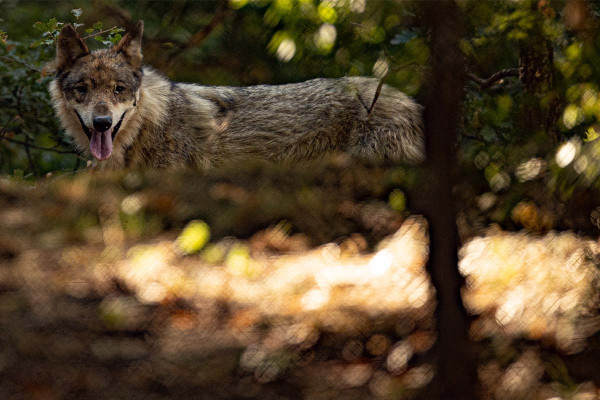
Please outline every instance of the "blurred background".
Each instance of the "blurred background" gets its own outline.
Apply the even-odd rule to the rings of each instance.
[[[469,343],[468,362],[456,361],[456,371],[472,378],[463,398],[506,399],[600,399],[600,241],[600,2],[591,0],[487,1],[428,2],[391,0],[39,1],[0,0],[0,399],[114,398],[399,399],[447,398],[431,389],[446,369],[439,343]],[[444,341],[437,294],[460,290],[452,280],[429,279],[438,269],[428,256],[440,245],[428,237],[436,222],[425,194],[441,172],[434,166],[373,165],[336,155],[302,166],[250,163],[197,172],[124,171],[107,174],[90,173],[86,156],[76,152],[60,127],[49,102],[47,65],[54,57],[55,38],[64,23],[73,23],[92,49],[112,46],[140,18],[144,21],[144,61],[174,80],[209,85],[247,85],[297,82],[316,77],[374,76],[410,95],[426,106],[435,104],[441,68],[452,40],[461,52],[460,60],[447,58],[449,70],[461,78],[453,114],[459,126],[446,132],[448,147],[430,154],[431,161],[450,153],[454,199],[437,197],[434,206],[449,213],[456,225],[446,232],[458,258],[450,263],[462,287],[454,305],[468,324],[464,333]],[[440,15],[431,4],[456,4],[457,17]]]

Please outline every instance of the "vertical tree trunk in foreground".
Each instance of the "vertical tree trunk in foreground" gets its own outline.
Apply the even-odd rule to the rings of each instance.
[[[457,253],[459,244],[454,203],[452,193],[455,181],[458,125],[461,110],[460,105],[464,93],[464,70],[463,55],[458,45],[463,33],[459,9],[453,0],[423,2],[424,22],[429,29],[432,72],[425,113],[425,126],[428,162],[424,177],[425,188],[423,210],[429,224],[430,252],[427,268],[437,293],[436,319],[438,336],[434,352],[437,370],[436,376],[424,396],[428,399],[476,399],[477,383],[476,366],[468,336],[469,321],[460,296],[462,279],[458,271],[458,258]]]

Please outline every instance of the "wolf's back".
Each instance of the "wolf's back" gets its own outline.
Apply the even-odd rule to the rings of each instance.
[[[274,86],[266,85],[239,88],[225,87],[201,87],[205,97],[213,92],[228,110],[227,127],[217,138],[215,151],[226,157],[253,156],[276,160],[301,160],[315,158],[332,151],[342,151],[363,159],[400,161],[412,163],[422,161],[424,153],[424,145],[421,118],[421,107],[410,98],[394,88],[384,85],[376,99],[378,80],[364,77],[347,77],[340,79],[315,79],[300,83]]]

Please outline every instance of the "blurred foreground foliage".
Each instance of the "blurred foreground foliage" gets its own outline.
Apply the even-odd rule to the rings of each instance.
[[[47,178],[34,185],[5,178],[0,179],[0,391],[4,398],[84,397],[185,398],[198,396],[220,398],[297,398],[297,394],[326,399],[418,399],[420,391],[431,381],[435,367],[427,353],[435,341],[434,292],[424,267],[428,252],[427,224],[423,219],[398,210],[397,172],[381,167],[353,165],[350,159],[336,158],[322,164],[274,169],[268,164],[249,164],[205,173],[123,172],[112,174],[80,173]],[[600,386],[599,363],[600,245],[569,232],[534,235],[506,232],[495,227],[466,242],[460,251],[460,272],[467,278],[463,296],[473,319],[471,332],[477,351],[483,399],[547,398],[594,399]]]

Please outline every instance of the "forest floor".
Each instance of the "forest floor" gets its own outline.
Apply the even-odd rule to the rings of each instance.
[[[0,178],[0,399],[124,398],[379,399],[415,398],[431,379],[435,367],[428,351],[435,342],[434,293],[425,270],[428,243],[426,223],[421,217],[398,211],[405,197],[389,195],[403,178],[394,168],[353,166],[341,159],[312,168],[285,167],[274,170],[258,165],[238,170],[169,174],[128,172],[112,176],[87,173],[50,177],[33,184]],[[467,240],[460,250],[460,270],[467,280],[462,298],[473,317],[471,334],[478,351],[478,371],[485,399],[596,399],[600,397],[600,269],[600,242],[568,232],[535,234],[505,231],[492,227]]]

